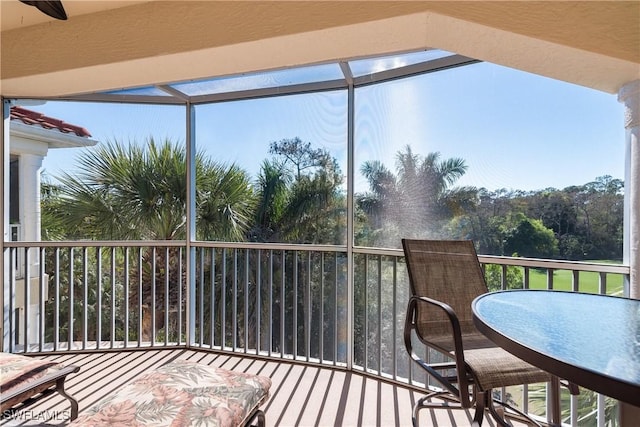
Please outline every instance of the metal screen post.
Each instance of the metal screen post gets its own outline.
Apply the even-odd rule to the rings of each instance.
[[[186,276],[187,287],[185,296],[186,300],[186,346],[189,347],[195,343],[195,325],[196,321],[195,317],[196,311],[195,289],[196,277],[195,248],[192,243],[196,240],[196,208],[195,204],[196,200],[196,174],[195,159],[196,155],[195,140],[195,108],[190,102],[186,102],[186,170],[187,176],[186,201],[186,263],[187,267]]]

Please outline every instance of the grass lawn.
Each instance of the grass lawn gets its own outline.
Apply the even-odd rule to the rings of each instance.
[[[581,292],[594,293],[600,293],[599,277],[599,273],[591,272],[579,272],[579,286],[578,290]],[[560,270],[553,273],[553,288],[557,290],[572,290],[572,284],[573,276],[571,271]],[[606,274],[606,293],[609,295],[622,295],[623,289],[623,276],[619,274]],[[547,289],[547,280],[546,271],[542,270],[538,270],[530,269],[530,288],[535,289]]]

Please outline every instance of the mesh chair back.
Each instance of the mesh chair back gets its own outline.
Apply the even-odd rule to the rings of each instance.
[[[478,332],[473,324],[471,305],[474,298],[488,291],[480,265],[472,241],[443,241],[402,239],[403,247],[408,270],[412,295],[426,297],[445,303],[453,309],[460,322],[462,334],[477,334]],[[453,350],[451,339],[453,335],[448,318],[442,311],[425,304],[418,304],[415,322],[417,335],[424,341],[435,343],[439,347],[449,351]]]

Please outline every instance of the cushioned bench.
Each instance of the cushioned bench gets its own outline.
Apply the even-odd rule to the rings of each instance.
[[[70,426],[100,426],[104,425],[149,426],[214,426],[219,427],[246,426],[257,420],[258,426],[265,426],[264,414],[258,407],[268,399],[271,381],[268,377],[236,372],[184,360],[178,360],[144,374],[83,412]]]
[[[0,357],[0,413],[3,418],[10,415],[13,409],[22,409],[53,393],[58,393],[69,400],[71,406],[70,419],[75,419],[78,414],[78,402],[64,391],[64,383],[68,374],[80,371],[78,366],[64,366],[55,362],[37,359],[23,355],[1,352]]]

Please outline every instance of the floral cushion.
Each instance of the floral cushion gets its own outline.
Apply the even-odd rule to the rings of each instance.
[[[221,427],[242,425],[256,408],[267,399],[271,381],[268,377],[236,372],[183,360],[178,360],[143,375],[82,413],[70,426],[155,426],[212,426]]]
[[[48,368],[59,366],[57,363],[38,359],[19,354],[0,353],[0,389],[6,394],[16,387],[26,384],[44,376],[47,372]]]

